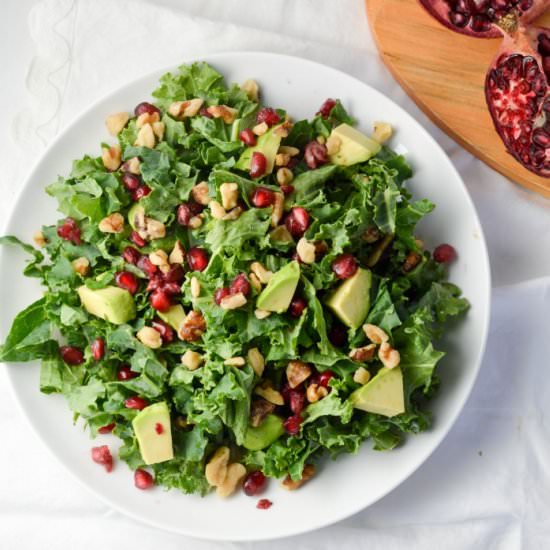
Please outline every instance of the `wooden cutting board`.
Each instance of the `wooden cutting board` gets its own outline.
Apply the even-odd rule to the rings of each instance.
[[[439,23],[428,14],[417,0],[366,0],[368,19],[382,59],[398,81],[414,101],[437,125],[469,151],[493,168],[517,183],[550,198],[550,178],[542,178],[527,170],[508,153],[495,130],[485,102],[484,85],[486,72],[500,45],[501,40],[476,39],[453,32]],[[540,20],[550,26],[550,13]]]

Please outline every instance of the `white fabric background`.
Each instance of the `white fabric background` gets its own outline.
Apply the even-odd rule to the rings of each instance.
[[[284,541],[244,545],[202,542],[156,531],[127,519],[99,502],[47,454],[26,425],[0,375],[0,431],[3,441],[0,457],[0,549],[5,550],[91,548],[173,549],[180,548],[331,548],[485,550],[550,549],[550,429],[548,424],[550,335],[550,229],[549,202],[507,181],[464,151],[425,118],[392,79],[379,60],[366,21],[362,0],[156,0],[45,0],[34,3],[27,22],[34,52],[25,83],[29,96],[21,98],[22,81],[8,78],[18,58],[18,41],[28,49],[28,34],[15,35],[31,0],[20,3],[5,7],[0,36],[0,55],[6,60],[7,76],[0,89],[4,129],[10,127],[11,141],[0,135],[0,220],[6,216],[18,187],[34,158],[78,112],[112,89],[158,67],[176,65],[181,58],[216,51],[249,49],[282,52],[310,58],[342,69],[381,89],[420,120],[444,147],[463,176],[477,206],[488,241],[495,287],[491,334],[479,381],[457,424],[442,445],[417,473],[382,501],[354,517],[326,529]],[[24,109],[15,109],[8,100],[17,95]]]

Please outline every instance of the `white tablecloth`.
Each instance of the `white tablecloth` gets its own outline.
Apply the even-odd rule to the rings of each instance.
[[[479,381],[459,420],[439,449],[410,479],[383,500],[354,517],[326,529],[288,540],[244,546],[259,548],[331,548],[483,550],[550,549],[550,429],[548,424],[550,335],[550,239],[549,202],[509,182],[464,151],[425,118],[392,79],[379,60],[368,29],[362,0],[184,0],[43,0],[32,8],[28,23],[36,50],[25,82],[30,95],[25,109],[18,113],[4,104],[4,125],[12,123],[13,142],[0,151],[0,219],[4,218],[29,163],[77,113],[110,90],[158,67],[176,65],[183,58],[215,51],[251,49],[282,52],[310,58],[343,69],[382,90],[418,118],[445,148],[462,175],[476,203],[488,241],[495,287],[491,334]],[[235,544],[201,542],[160,532],[138,524],[109,509],[76,482],[41,447],[15,407],[2,373],[0,380],[0,431],[2,435],[0,509],[0,549],[84,549],[113,548],[151,549],[239,547]],[[17,56],[17,44],[0,37],[0,51]]]

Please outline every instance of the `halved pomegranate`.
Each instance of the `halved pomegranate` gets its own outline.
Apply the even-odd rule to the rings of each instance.
[[[535,19],[550,7],[550,0],[419,0],[426,10],[444,25],[457,32],[471,36],[482,38],[497,38],[503,34],[515,32],[519,25],[529,23]]]
[[[538,27],[531,27],[527,29],[521,29],[512,37],[506,37],[487,75],[485,86],[486,100],[496,129],[510,154],[516,158],[525,168],[543,177],[550,177],[550,97],[548,81],[550,74],[550,29]]]

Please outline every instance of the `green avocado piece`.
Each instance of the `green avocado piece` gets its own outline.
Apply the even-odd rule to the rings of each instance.
[[[261,152],[266,158],[267,163],[266,170],[266,175],[272,172],[274,166],[275,158],[279,149],[281,141],[281,136],[276,130],[281,126],[279,125],[271,128],[266,133],[259,137],[255,146],[247,148],[241,155],[235,166],[237,168],[246,171],[250,171],[250,161],[254,152]]]
[[[136,309],[134,300],[132,296],[127,290],[113,286],[108,286],[101,289],[93,290],[85,286],[81,286],[77,290],[79,296],[82,304],[87,311],[91,314],[115,324],[123,324],[135,318],[136,314]]]
[[[372,283],[372,275],[369,269],[359,268],[353,276],[342,282],[338,288],[331,294],[326,302],[327,305],[347,327],[356,329],[361,326],[367,315],[370,307],[370,291]]]
[[[178,331],[186,316],[185,312],[182,306],[180,304],[171,306],[166,312],[157,311],[158,316],[165,322],[169,324],[173,328]]]
[[[354,407],[364,411],[383,415],[388,417],[392,417],[405,412],[404,398],[403,377],[400,366],[391,369],[383,367],[378,372],[369,382],[352,393],[349,398]]]
[[[381,145],[377,142],[346,123],[343,123],[332,130],[330,137],[338,138],[340,145],[339,150],[328,157],[333,164],[344,166],[348,166],[366,161],[378,153],[381,149]]]
[[[281,313],[287,310],[295,293],[300,277],[300,267],[297,261],[292,261],[275,273],[270,280],[257,299],[257,308],[272,312]]]
[[[267,447],[281,436],[284,432],[283,421],[279,416],[270,413],[258,427],[248,427],[243,444],[245,448],[254,451],[263,449]]]
[[[166,402],[159,402],[146,407],[139,412],[132,421],[132,425],[137,439],[141,455],[145,464],[149,465],[171,460],[174,456],[172,441],[170,413]]]
[[[145,215],[145,211],[143,207],[137,201],[130,209],[128,213],[128,222],[132,228],[132,229],[136,230],[136,219],[144,219]]]

